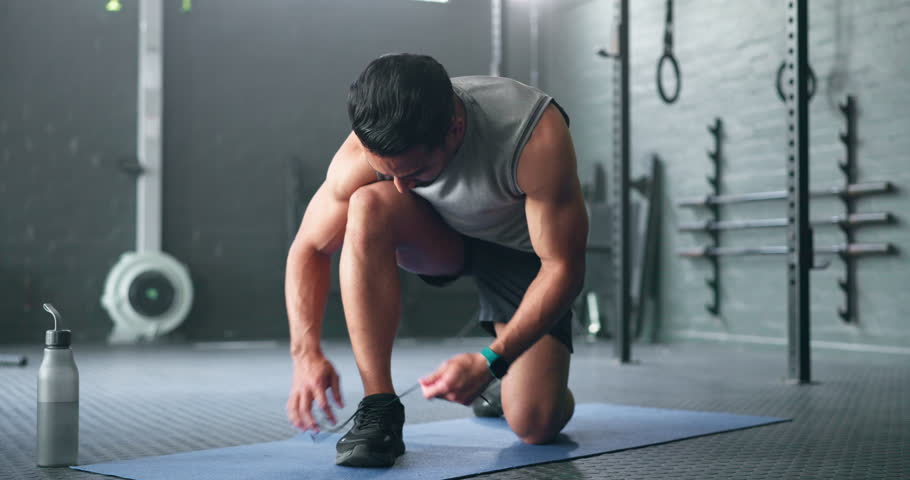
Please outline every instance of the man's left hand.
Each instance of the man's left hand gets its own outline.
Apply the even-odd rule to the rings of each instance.
[[[470,404],[482,391],[485,386],[492,380],[492,376],[488,369],[486,359],[479,353],[463,353],[455,356],[445,362],[433,373],[420,379],[423,394],[426,399],[439,398],[465,405]]]

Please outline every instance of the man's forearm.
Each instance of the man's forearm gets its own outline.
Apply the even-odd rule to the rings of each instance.
[[[510,321],[491,345],[491,349],[509,361],[513,361],[550,330],[553,326],[569,309],[582,288],[584,275],[584,263],[580,262],[574,266],[565,264],[548,266],[544,264],[526,292],[519,307]]]
[[[299,358],[314,354],[321,354],[320,344],[322,321],[326,304],[330,280],[330,256],[311,248],[292,247],[288,255],[286,267],[285,293],[290,333],[290,348],[292,357]]]

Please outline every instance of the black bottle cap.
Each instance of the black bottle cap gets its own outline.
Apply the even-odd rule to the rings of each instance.
[[[46,330],[46,347],[61,348],[68,348],[71,344],[71,330]]]

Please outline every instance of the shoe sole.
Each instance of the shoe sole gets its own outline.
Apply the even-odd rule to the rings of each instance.
[[[358,445],[347,451],[336,453],[335,465],[366,468],[374,467],[391,467],[395,462],[398,456],[402,455],[404,452],[399,453],[395,452],[382,452],[370,451],[367,445]]]
[[[499,407],[494,406],[484,401],[477,401],[472,406],[473,413],[478,417],[490,418],[503,417],[503,412],[501,406]]]
[[[502,417],[503,413],[501,401],[501,384],[499,380],[493,380],[485,389],[482,393],[487,395],[483,398],[479,397],[472,402],[472,409],[475,416],[480,417],[491,418]],[[488,402],[487,399],[494,399],[493,403]]]

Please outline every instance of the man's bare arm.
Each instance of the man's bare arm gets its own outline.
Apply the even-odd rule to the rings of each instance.
[[[577,172],[575,154],[568,128],[559,110],[552,104],[542,117],[520,159],[518,170],[518,184],[526,194],[526,213],[532,246],[543,263],[537,276],[531,284],[514,316],[490,347],[511,362],[545,334],[569,308],[583,286],[585,267],[585,253],[588,231],[588,220]]]
[[[343,243],[349,197],[360,187],[376,181],[375,173],[362,158],[362,147],[356,136],[352,133],[337,152],[330,166],[325,180],[309,203],[298,231],[288,253],[286,268],[285,293],[291,340],[291,354],[296,358],[315,353],[321,354],[320,343],[322,321],[330,283],[330,257]]]

